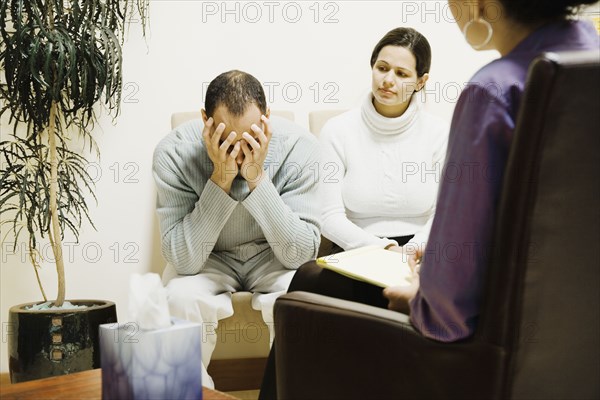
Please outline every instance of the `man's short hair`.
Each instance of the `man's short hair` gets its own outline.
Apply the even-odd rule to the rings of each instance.
[[[225,106],[232,115],[238,117],[243,115],[249,105],[254,103],[264,115],[267,108],[265,94],[262,86],[258,80],[253,76],[245,72],[237,70],[232,70],[221,74],[211,81],[207,89],[205,101],[205,110],[208,117],[211,117],[218,106]]]

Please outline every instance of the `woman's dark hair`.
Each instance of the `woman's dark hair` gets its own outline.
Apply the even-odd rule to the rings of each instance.
[[[533,23],[562,18],[564,18],[577,12],[580,6],[585,5],[593,4],[598,0],[589,0],[585,1],[577,0],[521,0],[517,1],[513,0],[500,0],[506,12],[508,17],[518,22],[525,23]]]
[[[416,71],[419,78],[430,71],[432,57],[430,44],[424,36],[414,29],[410,28],[397,28],[388,32],[376,45],[372,53],[370,64],[372,69],[377,59],[380,52],[385,46],[398,46],[403,47],[411,51],[415,57],[416,61]]]
[[[264,114],[267,108],[265,94],[262,86],[258,80],[253,76],[245,72],[237,70],[232,70],[221,74],[211,81],[207,89],[205,101],[205,108],[207,116],[211,117],[218,106],[224,105],[233,116],[239,116],[243,115],[249,105],[254,103],[260,110]]]

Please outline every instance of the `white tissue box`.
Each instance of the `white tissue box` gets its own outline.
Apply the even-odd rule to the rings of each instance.
[[[173,325],[167,328],[146,331],[138,329],[135,323],[100,325],[100,344],[102,375],[102,399],[202,399],[201,370],[201,324],[172,318]]]

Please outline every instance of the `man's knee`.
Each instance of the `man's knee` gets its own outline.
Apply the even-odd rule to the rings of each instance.
[[[188,310],[196,307],[197,299],[199,294],[193,287],[185,282],[185,278],[181,279],[174,279],[170,281],[166,287],[168,304],[171,311],[173,313],[177,316],[184,310]]]

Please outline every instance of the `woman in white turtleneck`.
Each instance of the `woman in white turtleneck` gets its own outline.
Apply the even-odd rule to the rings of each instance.
[[[407,244],[421,247],[426,243],[434,214],[437,192],[445,156],[449,126],[445,122],[421,110],[417,94],[426,83],[431,62],[431,49],[425,37],[412,28],[397,28],[387,33],[376,46],[371,57],[372,77],[372,90],[361,106],[331,119],[323,128],[320,135],[323,151],[321,189],[323,205],[323,221],[322,234],[344,250],[370,245],[377,245],[391,250],[402,251],[400,247]]]

